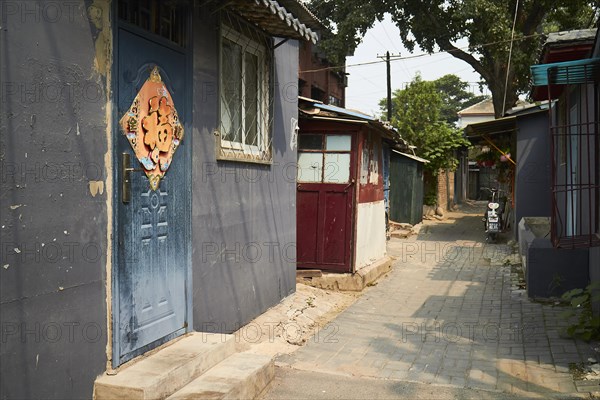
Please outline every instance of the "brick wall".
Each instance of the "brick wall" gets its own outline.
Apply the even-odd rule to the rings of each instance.
[[[449,207],[455,204],[455,196],[454,189],[455,173],[454,171],[440,170],[437,177],[437,204],[445,211],[447,211]]]

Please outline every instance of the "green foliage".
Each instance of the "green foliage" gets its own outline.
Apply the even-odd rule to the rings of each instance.
[[[435,206],[437,202],[437,195],[434,191],[433,193],[430,192],[424,196],[424,204],[428,206]]]
[[[477,96],[468,90],[469,84],[461,80],[458,76],[451,74],[447,74],[434,81],[435,86],[442,96],[442,104],[440,110],[441,119],[450,123],[455,123],[458,119],[458,112],[470,106],[480,102],[487,98],[482,95]]]
[[[470,145],[469,141],[463,136],[462,132],[445,120],[442,114],[444,99],[444,94],[440,91],[436,82],[423,81],[418,74],[404,90],[395,90],[392,100],[393,113],[391,124],[398,129],[403,138],[416,147],[416,154],[430,161],[425,168],[435,172],[441,169],[455,169],[459,163],[455,155],[456,150]]]
[[[497,117],[501,114],[504,103],[504,89],[507,72],[507,65],[516,1],[476,0],[436,0],[432,1],[410,0],[401,1],[389,0],[312,0],[309,6],[335,34],[324,38],[320,43],[332,61],[342,62],[347,54],[353,52],[369,28],[377,21],[381,21],[387,12],[400,30],[400,36],[406,48],[412,52],[417,46],[429,53],[440,50],[466,62],[480,75],[491,91]],[[520,0],[517,14],[506,102],[507,107],[514,105],[519,94],[527,91],[530,79],[529,67],[537,62],[542,41],[539,34],[563,30],[591,28],[597,22],[600,6],[597,1],[583,0],[572,0],[560,2],[553,0]],[[455,43],[462,39],[468,39],[468,49],[458,48]]]
[[[562,317],[568,319],[576,317],[578,321],[567,328],[567,335],[580,338],[587,341],[600,339],[600,316],[595,316],[592,309],[593,304],[600,302],[600,281],[596,281],[589,285],[584,289],[573,289],[563,294],[561,298],[569,304],[571,308],[560,315]]]
[[[441,101],[439,108],[440,119],[449,123],[455,123],[458,119],[458,112],[487,98],[486,96],[481,95],[477,96],[468,90],[469,84],[461,80],[458,76],[451,74],[447,74],[436,80],[432,81],[433,85],[441,96]],[[382,99],[379,103],[383,116],[387,115],[387,103],[386,99]]]

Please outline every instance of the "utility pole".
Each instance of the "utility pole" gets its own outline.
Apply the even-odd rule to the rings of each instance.
[[[388,50],[386,53],[387,81],[387,119],[391,124],[392,114],[392,102],[391,81],[391,75],[390,58],[390,54]]]
[[[378,58],[383,58],[385,57],[387,72],[387,118],[388,122],[391,122],[392,116],[392,101],[391,78],[391,72],[390,59],[390,55],[389,51],[387,51],[385,56],[378,56]]]

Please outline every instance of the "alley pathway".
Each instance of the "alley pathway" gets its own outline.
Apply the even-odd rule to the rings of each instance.
[[[313,385],[309,374],[331,374],[329,379],[369,379],[372,385],[401,381],[417,384],[442,385],[443,390],[430,392],[430,397],[449,388],[483,391],[492,395],[509,394],[528,397],[589,397],[589,393],[578,393],[570,367],[596,356],[593,345],[562,337],[561,332],[567,322],[559,318],[562,308],[530,301],[516,281],[517,269],[505,261],[511,252],[506,244],[484,244],[480,210],[472,208],[471,212],[450,213],[447,220],[425,225],[418,237],[391,240],[388,245],[388,252],[397,259],[390,275],[371,288],[356,302],[294,354],[277,360],[280,373],[265,398],[294,397],[286,383],[291,371],[308,374],[305,384],[308,389]],[[336,396],[333,383],[319,398],[349,398]],[[358,399],[369,393],[368,384],[358,384],[363,390],[353,392]],[[404,392],[387,392],[372,398],[389,398]],[[418,391],[401,397],[417,398]],[[472,398],[485,398],[475,394]],[[455,398],[452,390],[448,396]]]

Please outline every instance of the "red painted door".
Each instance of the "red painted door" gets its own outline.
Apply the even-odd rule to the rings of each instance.
[[[352,268],[353,219],[355,195],[355,166],[353,148],[353,134],[301,134],[299,136],[297,202],[297,268],[311,268],[342,272],[350,272]]]

